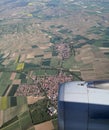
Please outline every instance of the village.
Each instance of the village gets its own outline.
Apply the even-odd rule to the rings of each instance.
[[[48,76],[38,77],[36,76],[35,80],[34,78],[34,83],[33,85],[23,84],[19,85],[19,86],[15,94],[15,96],[37,96],[35,97],[40,96],[47,96],[48,100],[49,98],[53,104],[57,109],[57,101],[58,93],[59,85],[63,84],[61,83],[69,82],[73,80],[73,76],[72,75],[68,75],[68,77],[65,73],[61,72],[57,75],[53,76]]]

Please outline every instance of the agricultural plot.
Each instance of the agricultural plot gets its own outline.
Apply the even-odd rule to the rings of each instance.
[[[29,106],[29,107],[32,119],[33,123],[33,124],[37,124],[41,123],[45,121],[47,121],[55,117],[51,117],[47,112],[47,104],[49,104],[49,101],[47,99],[43,99],[38,101],[34,104],[30,105]]]
[[[10,72],[6,72],[2,73],[0,80],[0,96],[3,96],[11,83],[11,82],[10,78],[11,74]]]
[[[94,26],[89,29],[87,33],[87,34],[90,33],[92,35],[96,34],[97,38],[93,38],[92,40],[87,40],[87,43],[93,45],[97,47],[109,47],[108,40],[109,42],[109,27],[105,27],[101,25],[99,25],[99,27]]]
[[[4,110],[8,108],[9,106],[9,98],[7,97],[0,97],[0,110]]]
[[[108,59],[109,57],[109,52],[104,52],[104,56],[105,54]]]
[[[37,75],[38,76],[44,76],[46,73],[44,69],[39,68],[39,69],[33,72],[33,74]]]
[[[16,75],[15,79],[19,79],[20,75],[20,73],[16,73]]]
[[[25,67],[24,70],[29,70],[33,69],[34,70],[38,68],[40,66],[37,64],[29,63],[25,63]]]
[[[20,105],[27,104],[27,98],[23,96],[18,96],[17,99],[17,103],[20,107]]]
[[[17,79],[13,80],[12,84],[19,85],[21,84],[21,79]]]
[[[72,55],[69,59],[63,60],[62,63],[63,68],[71,69],[72,68],[75,66],[78,68],[79,63],[77,62],[76,61],[74,55]]]
[[[17,63],[16,65],[14,60],[10,60],[10,62],[7,58],[7,62],[8,60],[9,62],[6,66],[8,67],[6,68],[9,68],[11,70],[16,70]],[[5,60],[5,61],[6,61],[6,60]]]
[[[31,127],[26,130],[35,130],[34,126]]]
[[[22,114],[18,116],[19,123],[22,130],[25,130],[32,126],[32,121],[30,116],[29,111],[27,111]]]
[[[84,79],[86,81],[97,79],[96,73],[94,71],[90,70],[84,71],[82,69],[81,74],[82,79]]]
[[[21,72],[19,79],[21,79],[21,83],[27,83],[26,74],[22,73]]]
[[[18,63],[16,70],[19,71],[23,70],[24,69],[24,65],[26,64],[22,63]]]
[[[49,70],[45,70],[46,75],[57,75],[58,74],[58,70],[53,70],[47,69]]]
[[[20,85],[12,85],[12,87],[8,94],[8,96],[14,96],[14,95],[16,91],[19,86]]]
[[[16,58],[15,63],[19,63],[20,57],[20,55]]]
[[[27,104],[27,98],[23,96],[16,97],[10,96],[12,97],[2,96],[4,97],[0,97],[0,110],[5,110],[11,107],[16,106],[20,106],[24,104]]]
[[[13,72],[11,75],[10,80],[14,80],[16,76],[16,73]]]
[[[32,121],[30,115],[28,111],[25,112],[21,115],[18,114],[18,118],[17,121],[10,122],[10,124],[6,124],[8,125],[3,128],[1,129],[0,130],[26,130],[31,127],[32,127]],[[34,130],[34,129],[33,128],[33,130]]]
[[[61,60],[55,57],[54,56],[51,60],[50,66],[56,68],[56,67],[60,67],[61,63]]]
[[[32,73],[35,75],[40,76],[49,75],[47,76],[54,75],[58,74],[58,71],[57,70],[47,69],[43,69],[39,68],[39,70],[36,70]]]
[[[88,34],[92,33],[97,34],[101,34],[105,31],[103,31],[103,27],[98,27],[94,26],[90,28],[87,32]]]
[[[0,129],[3,130],[22,130],[19,124],[19,121],[15,121],[17,122],[12,123],[6,127]]]
[[[104,49],[104,47],[101,48],[100,46],[99,50],[96,46],[86,45],[84,46],[83,47],[78,49],[77,51],[78,53],[76,55],[76,60],[83,62],[83,65],[80,66],[81,74],[83,80],[87,80],[108,79],[109,75],[108,71],[109,65],[108,57],[107,59],[104,54],[103,55],[102,49]],[[108,49],[109,48],[105,49],[108,50]],[[103,50],[104,51],[106,50]]]
[[[37,125],[35,125],[35,130],[54,130],[54,127],[52,121],[48,121]]]
[[[46,98],[44,96],[40,96],[36,97],[32,96],[28,96],[27,99],[28,105],[33,104],[40,100]]]
[[[22,96],[23,97],[1,97],[0,100],[0,110],[3,110],[3,116],[2,118],[4,119],[0,120],[0,124],[3,124],[1,129],[0,130],[14,130],[18,129],[19,130],[26,130],[32,126],[32,122],[29,111],[28,112],[27,98]]]
[[[51,60],[52,59],[47,59],[42,61],[42,66],[50,66]]]
[[[9,34],[13,34],[15,32],[19,33],[23,32],[27,32],[28,31],[27,28],[29,24],[30,23],[25,22],[27,23],[22,23],[14,24],[16,23],[9,25],[11,24],[7,24],[0,26],[0,30],[2,30],[2,34],[0,35]]]

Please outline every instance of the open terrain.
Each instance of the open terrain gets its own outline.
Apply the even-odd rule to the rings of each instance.
[[[3,98],[0,98],[0,109],[4,110],[10,108],[10,99],[5,96],[18,96],[20,97],[24,96],[28,96],[28,103],[30,106],[32,116],[31,118],[34,125],[38,124],[36,129],[43,129],[42,122],[47,121],[47,122],[52,119],[57,119],[57,112],[52,117],[48,111],[49,107],[53,107],[54,111],[57,110],[57,100],[59,84],[65,82],[76,80],[96,80],[109,79],[109,12],[109,2],[86,0],[1,0],[0,3],[0,96],[4,96]],[[19,116],[17,120],[14,114],[11,121],[8,125],[12,124],[13,130],[18,124],[19,130],[25,127],[25,122],[26,114]],[[50,128],[47,127],[47,129],[56,129],[49,123]],[[29,126],[29,127],[24,129],[34,130],[34,128]],[[3,111],[0,111],[0,120],[3,115]],[[34,112],[40,118],[38,119],[34,116]],[[27,113],[28,118],[28,122],[31,122],[29,117]],[[24,121],[24,126],[20,121]],[[4,124],[1,121],[0,125]],[[20,102],[21,98],[17,100]],[[44,116],[41,112],[43,110]],[[9,128],[6,123],[7,129]],[[19,121],[21,124],[19,126]],[[42,106],[42,109],[39,107]],[[40,111],[40,113],[36,111]],[[13,124],[13,120],[15,121]],[[4,128],[1,129],[5,130]]]
[[[36,129],[41,130],[46,130],[44,129],[49,130],[53,130],[54,128],[54,127],[52,123],[52,121],[47,121],[49,122],[45,122],[41,124],[37,125],[35,125],[35,130],[38,130]]]

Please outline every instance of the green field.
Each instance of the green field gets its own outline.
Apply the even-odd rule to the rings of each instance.
[[[8,87],[11,83],[10,78],[11,73],[9,72],[3,72],[0,78],[0,96],[3,96]]]
[[[57,75],[58,73],[58,71],[56,70],[51,70],[49,69],[45,71],[47,75]]]
[[[17,104],[20,105],[27,104],[27,98],[23,96],[18,96],[17,99]]]
[[[47,75],[50,76],[50,75],[54,75],[58,74],[58,71],[57,70],[47,69],[42,69],[40,68],[39,70],[35,70],[33,73],[34,75],[41,76]]]
[[[17,88],[20,86],[18,85],[12,85],[12,87],[8,94],[8,96],[14,96],[14,93],[15,95]]]
[[[27,130],[27,129],[32,127],[32,122],[29,111],[27,104],[27,98],[23,96],[19,96],[21,97],[1,97],[0,100],[0,109],[2,109],[5,116],[7,116],[7,112],[8,114],[7,120],[6,118],[4,118],[4,123],[6,119],[7,121],[8,120],[7,122],[3,124],[2,128],[0,130]],[[11,117],[11,121],[10,119]]]
[[[78,61],[77,63],[73,54],[69,59],[64,60],[62,65],[64,69],[65,68],[69,69],[75,67],[73,66],[78,66],[79,65]]]
[[[13,122],[13,124],[11,121],[9,125],[8,123],[8,126],[3,127],[5,128],[0,129],[1,130],[26,130],[31,127],[32,127],[32,121],[30,115],[28,111],[24,112],[23,114],[19,115],[18,116],[18,120]],[[33,128],[33,130],[34,130],[34,129]]]
[[[11,107],[16,106],[20,106],[24,104],[27,104],[27,98],[23,96],[13,97],[8,97],[2,96],[4,97],[0,97],[0,110],[4,110]]]
[[[51,64],[49,65],[52,67],[56,67],[54,68],[59,67],[60,67],[60,61],[61,63],[60,59],[59,59],[55,57],[54,56],[51,60]]]
[[[12,123],[8,126],[1,129],[0,130],[22,130],[19,124],[19,121],[14,121],[16,122]]]
[[[40,68],[39,69],[34,71],[33,74],[38,75],[36,76],[41,76],[45,75],[45,70],[44,70]]]
[[[19,33],[23,32],[27,32],[28,34],[28,28],[26,28],[30,25],[31,27],[31,24],[25,21],[26,22],[21,23],[7,24],[2,24],[0,27],[1,32],[0,30],[1,34],[1,35],[8,34],[13,34],[15,32]],[[4,20],[4,22],[5,22],[5,21]]]
[[[36,104],[29,105],[29,107],[32,119],[33,123],[33,124],[37,124],[53,119],[55,116],[56,118],[56,115],[51,117],[47,112],[47,106],[49,102],[50,101],[46,99],[42,99],[44,100],[41,100],[35,103]]]
[[[23,130],[25,130],[31,126],[32,126],[32,121],[30,115],[28,111],[24,112],[23,114],[18,117],[20,126],[22,129]]]
[[[8,63],[7,68],[9,68],[9,70],[16,70],[17,65],[14,60],[11,60],[9,64]]]
[[[21,83],[27,83],[26,74],[22,73],[21,73],[19,77],[20,80],[21,78]]]

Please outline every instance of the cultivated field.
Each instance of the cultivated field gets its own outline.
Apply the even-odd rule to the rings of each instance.
[[[83,62],[83,66],[80,67],[81,73],[82,78],[85,80],[89,80],[102,79],[108,79],[109,77],[109,71],[108,73],[109,65],[109,61],[107,57],[106,59],[106,57],[102,52],[102,51],[98,49],[99,50],[94,51],[94,48],[91,46],[86,46],[88,45],[84,46],[81,48],[80,48],[77,50],[78,54],[76,56],[76,60],[79,61]]]
[[[35,128],[35,130],[54,130],[54,125],[53,127],[52,121],[48,121],[34,126]]]

